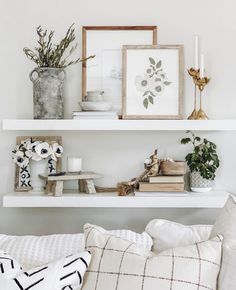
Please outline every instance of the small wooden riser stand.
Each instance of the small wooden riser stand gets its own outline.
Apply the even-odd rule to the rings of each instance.
[[[81,192],[85,192],[88,194],[94,194],[96,193],[96,189],[94,183],[94,179],[98,179],[103,177],[103,176],[96,174],[92,172],[88,172],[86,173],[76,174],[70,173],[60,176],[48,176],[40,175],[40,178],[46,180],[46,193],[51,196],[58,196],[56,197],[62,196],[63,192],[64,185],[64,181],[67,181],[78,180],[79,191]]]

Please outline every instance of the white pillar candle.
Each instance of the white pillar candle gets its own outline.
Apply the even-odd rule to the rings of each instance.
[[[200,78],[204,78],[204,72],[205,68],[204,59],[204,54],[201,54],[201,58],[200,69]]]
[[[195,36],[195,70],[199,69],[199,37],[197,36]]]
[[[80,172],[82,169],[82,159],[77,157],[68,157],[67,162],[67,168],[68,172]]]

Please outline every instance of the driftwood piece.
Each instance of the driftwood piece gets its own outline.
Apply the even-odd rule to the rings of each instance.
[[[85,187],[86,193],[91,194],[95,194],[96,192],[95,186],[94,185],[94,181],[91,179],[87,179],[83,182],[85,183]]]

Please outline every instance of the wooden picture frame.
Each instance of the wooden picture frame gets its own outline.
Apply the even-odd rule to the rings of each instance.
[[[82,38],[83,42],[82,49],[82,55],[84,59],[90,55],[96,55],[94,59],[84,62],[82,66],[82,100],[84,101],[86,97],[87,91],[104,91],[104,100],[113,102],[112,110],[121,114],[122,108],[122,46],[130,44],[155,45],[157,44],[157,26],[84,26],[82,29]]]
[[[183,45],[168,45],[140,46],[132,45],[130,46],[123,46],[123,96],[122,115],[123,119],[160,119],[164,120],[175,119],[183,119],[183,104],[184,82],[183,51]]]
[[[26,165],[28,166],[22,167],[22,168],[17,165],[15,167],[15,185],[14,187],[16,192],[28,192],[33,189],[30,185],[30,164]],[[60,145],[62,145],[62,137],[60,136],[19,136],[17,137],[16,138],[16,145],[20,145],[22,141],[31,138],[35,141],[41,141],[50,143],[55,142],[56,142]],[[60,172],[61,170],[61,158],[57,158],[57,162],[52,160],[51,163],[49,163],[50,159],[49,159],[48,163],[51,164],[51,168],[49,169],[49,173],[53,173]],[[25,177],[21,177],[24,173]]]

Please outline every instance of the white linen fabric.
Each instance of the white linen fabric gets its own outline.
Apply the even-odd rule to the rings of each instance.
[[[190,246],[171,249],[163,252],[159,254],[155,254],[144,249],[133,243],[111,235],[106,231],[99,227],[88,224],[84,227],[85,233],[85,245],[87,250],[91,251],[92,257],[90,265],[84,277],[83,290],[132,290],[130,289],[151,290],[157,289],[166,290],[191,290],[202,289],[215,290],[221,261],[221,255],[222,237],[219,236],[209,241],[201,242]]]
[[[78,254],[71,255],[61,259],[45,265],[39,266],[28,271],[23,271],[21,267],[17,261],[13,258],[4,252],[0,252],[0,290],[49,290],[61,290],[70,289],[72,290],[77,289],[82,286],[83,281],[83,277],[89,265],[91,259],[91,255],[89,252],[85,252]]]
[[[16,259],[22,264],[25,269],[30,269],[37,266],[54,261],[70,254],[81,252],[84,250],[84,234],[67,234],[63,235],[35,236],[14,236],[0,235],[0,249],[8,253]],[[152,240],[150,236],[146,233],[139,234],[129,230],[116,230],[109,232],[112,234],[138,244],[146,249],[150,250],[152,246]]]
[[[236,199],[234,196],[230,196],[215,223],[212,230],[211,235],[212,236],[219,233],[224,236],[223,251],[222,267],[219,278],[219,290],[236,290]]]
[[[205,241],[209,239],[212,228],[212,226],[203,225],[199,225],[187,226],[181,224],[166,220],[160,219],[155,219],[150,221],[146,227],[146,232],[152,237],[153,241],[153,251],[157,253],[169,249],[181,246],[191,245],[198,242]]]

